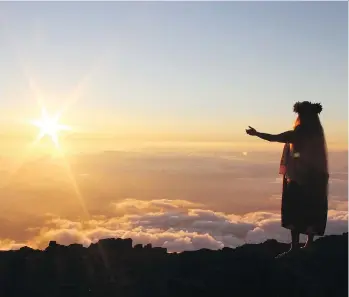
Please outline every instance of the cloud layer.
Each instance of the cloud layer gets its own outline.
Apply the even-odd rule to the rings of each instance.
[[[68,245],[74,243],[79,243],[87,247],[92,243],[105,238],[132,238],[134,243],[147,244],[151,242],[153,246],[164,247],[171,252],[179,252],[187,250],[195,250],[206,248],[215,250],[225,247],[236,247],[245,243],[259,243],[272,238],[282,242],[290,242],[289,232],[280,226],[280,214],[268,212],[254,212],[241,216],[208,210],[205,206],[182,200],[162,200],[143,201],[132,199],[127,199],[120,202],[111,204],[111,209],[115,212],[115,216],[109,217],[99,216],[81,221],[76,221],[60,218],[52,215],[48,216],[44,226],[39,228],[33,239],[26,243],[17,243],[13,241],[0,241],[0,249],[16,249],[24,245],[28,245],[34,248],[44,249],[50,240],[56,240],[59,244]],[[348,215],[347,211],[330,210],[328,216],[327,234],[340,234],[348,231]]]
[[[66,155],[68,166],[59,158],[43,157],[23,163],[13,176],[8,173],[15,167],[0,159],[0,165],[4,172],[4,177],[0,185],[0,206],[2,210],[0,217],[0,249],[15,249],[26,244],[35,248],[45,248],[51,239],[63,244],[80,243],[86,246],[102,238],[117,237],[125,238],[130,237],[137,243],[166,247],[171,251],[193,250],[203,248],[218,249],[224,246],[233,247],[246,243],[256,243],[271,238],[286,242],[290,240],[289,232],[280,226],[281,181],[278,171],[280,153],[254,152],[214,151],[203,152],[132,152],[112,151],[95,154]],[[329,209],[327,234],[347,232],[348,186],[347,163],[347,152],[330,154],[330,173]]]

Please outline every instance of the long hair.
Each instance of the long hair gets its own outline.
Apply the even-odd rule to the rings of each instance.
[[[296,151],[301,150],[305,147],[312,147],[311,150],[316,155],[319,157],[319,162],[323,163],[321,166],[324,171],[328,172],[327,157],[327,147],[324,130],[322,125],[320,119],[319,115],[322,110],[321,104],[317,103],[311,103],[306,101],[301,103],[296,103],[294,106],[294,111],[298,113],[298,116],[294,124],[294,129],[299,128],[297,140],[293,147]]]

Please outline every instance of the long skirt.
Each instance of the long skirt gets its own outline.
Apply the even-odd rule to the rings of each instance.
[[[302,234],[322,236],[324,234],[327,222],[328,204],[328,200],[327,196],[328,190],[328,175],[318,177],[306,185],[301,185],[294,181],[287,181],[284,175],[283,181],[282,204],[281,210],[282,218],[282,227],[298,232]]]

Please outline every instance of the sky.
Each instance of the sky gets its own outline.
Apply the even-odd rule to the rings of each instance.
[[[69,105],[62,115],[62,120],[86,133],[125,135],[135,139],[184,140],[247,142],[243,129],[250,124],[265,132],[277,133],[291,128],[295,117],[292,111],[293,102],[307,100],[321,102],[325,108],[322,117],[331,147],[347,148],[348,76],[348,11],[346,2],[191,2],[106,2],[34,2],[2,2],[0,6],[0,33],[1,57],[0,90],[3,127],[24,131],[22,120],[38,116],[40,112],[35,102],[40,98],[51,114]]]
[[[282,145],[268,143],[245,134],[248,124],[263,132],[278,133],[292,128],[296,116],[293,112],[293,103],[308,100],[322,103],[324,109],[321,116],[328,142],[330,177],[328,225],[325,234],[340,234],[348,230],[348,4],[344,2],[96,2],[0,2],[0,210],[0,250],[17,249],[23,245],[43,249],[51,239],[61,244],[81,243],[86,246],[100,239],[110,237],[134,238],[133,242],[165,247],[174,252],[204,248],[236,247],[247,242],[256,243],[272,238],[285,242],[290,242],[290,233],[280,226],[281,180],[278,174]],[[71,129],[57,132],[58,141],[54,142],[55,137],[38,137],[43,132],[53,133],[57,126],[51,121],[41,122],[44,107],[50,120],[59,112],[59,122]]]

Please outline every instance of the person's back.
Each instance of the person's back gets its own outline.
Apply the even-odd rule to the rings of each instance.
[[[326,145],[324,145],[325,140],[323,136],[314,134],[316,135],[310,135],[306,140],[302,149],[301,153],[301,157],[304,161],[306,166],[311,170],[319,174],[323,173],[328,174],[327,153]]]
[[[319,176],[325,176],[328,174],[327,151],[326,142],[324,132],[317,115],[316,114],[317,119],[310,117],[313,122],[307,125],[306,120],[304,121],[297,119],[298,124],[295,128],[295,134],[294,141],[291,145],[290,152],[291,155],[288,161],[288,174],[292,180],[296,181],[301,184],[306,184],[309,178],[313,179]],[[293,159],[292,155],[297,155]]]

